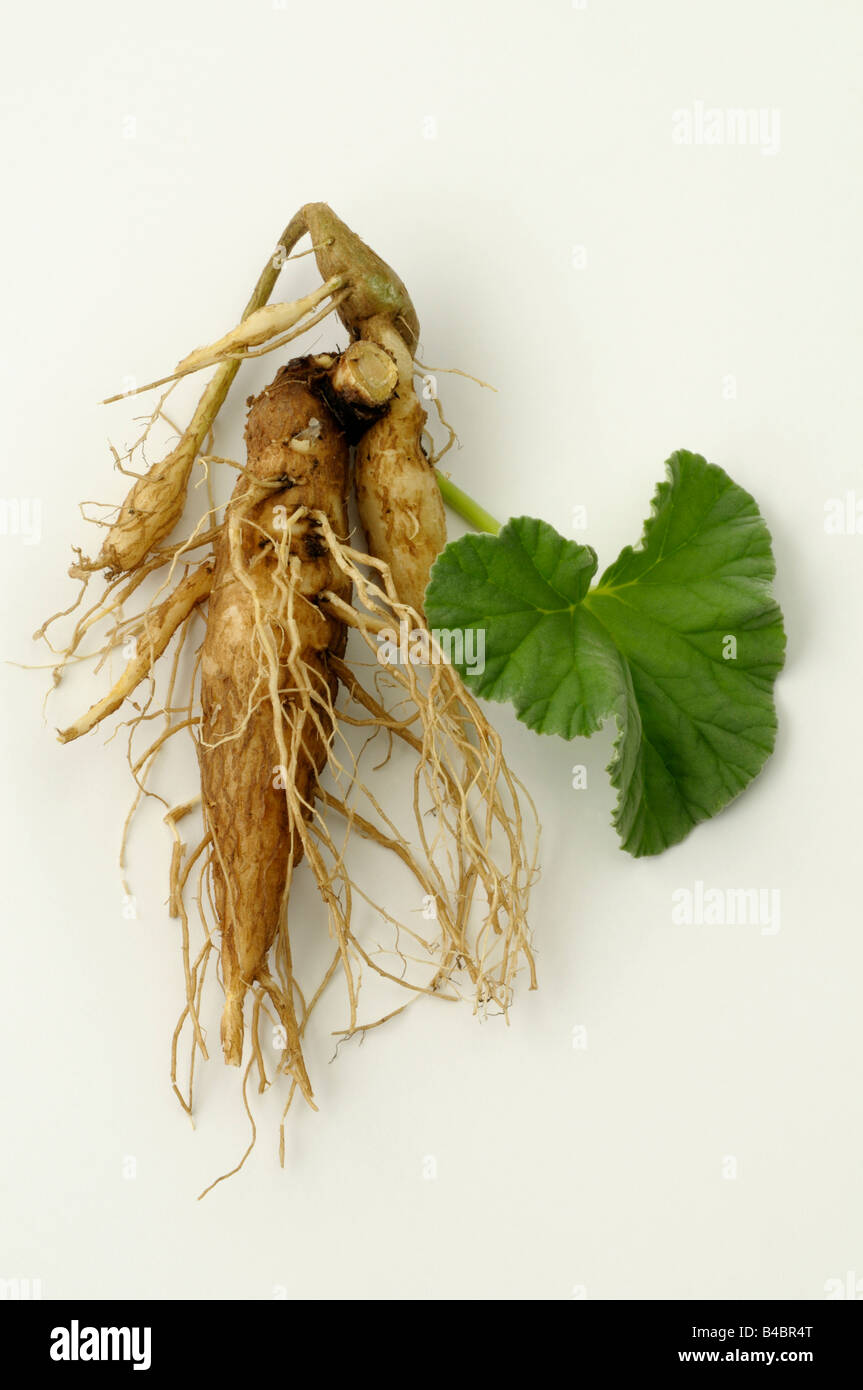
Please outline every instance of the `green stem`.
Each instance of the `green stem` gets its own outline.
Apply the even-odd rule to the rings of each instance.
[[[489,532],[496,535],[501,530],[501,524],[473,499],[437,469],[435,469],[438,486],[444,500],[462,519],[479,531]]]

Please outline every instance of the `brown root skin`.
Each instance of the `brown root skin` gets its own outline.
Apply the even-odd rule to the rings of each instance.
[[[129,662],[120,678],[105,697],[91,706],[87,713],[69,727],[57,733],[60,743],[67,743],[90,731],[103,719],[118,709],[125,700],[151,671],[153,666],[166,648],[172,636],[190,614],[195,606],[209,595],[213,581],[213,563],[208,561],[182,580],[171,595],[159,607],[144,615],[141,623],[142,629],[136,653]]]
[[[300,211],[313,242],[318,266],[323,279],[340,274],[350,281],[351,289],[338,309],[339,317],[354,338],[366,337],[362,326],[369,319],[382,314],[393,323],[411,353],[416,349],[419,335],[419,320],[405,285],[392,269],[324,203],[308,203]]]
[[[321,354],[287,363],[277,375],[274,384],[297,375],[321,396],[338,421],[350,444],[354,444],[369,424],[384,413],[398,383],[398,371],[391,355],[374,343],[358,339],[340,354]]]
[[[433,466],[423,452],[421,440],[426,417],[413,388],[413,359],[388,319],[376,318],[363,325],[369,341],[375,342],[394,357],[398,371],[398,386],[385,414],[368,428],[357,444],[355,467],[355,485],[358,507],[370,553],[388,565],[400,600],[422,616],[425,593],[432,565],[446,543],[445,513]]]
[[[222,963],[226,997],[222,1033],[226,1062],[240,1066],[243,1048],[243,1000],[250,985],[263,979],[268,953],[283,925],[292,870],[303,854],[301,823],[312,814],[318,772],[326,760],[331,727],[326,714],[338,686],[327,656],[344,651],[345,627],[318,607],[315,598],[334,584],[347,600],[351,592],[309,517],[291,525],[292,514],[302,506],[321,510],[342,535],[347,528],[348,445],[334,418],[306,383],[311,367],[304,360],[282,374],[253,402],[246,428],[248,463],[227,510],[224,533],[216,545],[216,567],[201,665],[202,728],[199,756],[206,821],[214,843],[213,879],[216,912],[222,928]],[[269,991],[286,1029],[290,1064],[302,1090],[312,1096],[300,1051],[291,987],[276,995],[268,976]],[[309,688],[303,702],[295,674],[298,666]],[[306,706],[316,695],[322,707],[315,713]]]

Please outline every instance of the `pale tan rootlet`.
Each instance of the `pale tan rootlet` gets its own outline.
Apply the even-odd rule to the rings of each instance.
[[[134,637],[134,654],[110,692],[59,735],[68,743],[122,707],[132,712],[114,730],[128,730],[128,755],[137,790],[123,837],[142,798],[156,796],[149,779],[182,730],[193,737],[200,767],[200,799],[185,789],[164,818],[172,837],[169,913],[180,924],[185,1001],[172,1041],[171,1078],[179,1101],[191,1116],[196,1059],[209,1056],[202,1005],[209,966],[216,960],[225,996],[221,1030],[225,1062],[243,1068],[243,1094],[255,1137],[245,1086],[254,1068],[261,1091],[270,1085],[263,1040],[275,1029],[280,1039],[274,1070],[289,1077],[286,1113],[297,1090],[313,1105],[313,1088],[302,1045],[322,992],[340,976],[348,1008],[342,1037],[365,1034],[421,997],[472,998],[477,1011],[508,1014],[519,973],[536,983],[526,913],[537,861],[533,806],[504,761],[499,737],[447,662],[383,667],[377,661],[377,634],[402,624],[429,637],[421,611],[429,567],[446,539],[442,503],[420,440],[426,416],[413,391],[413,360],[419,325],[402,281],[322,203],[303,208],[282,236],[286,251],[309,229],[330,302],[352,335],[347,350],[293,360],[251,405],[244,467],[201,451],[241,359],[279,341],[263,332],[286,319],[255,317],[276,279],[267,267],[246,310],[252,327],[220,338],[214,375],[175,451],[135,484],[95,561],[75,567],[83,582],[75,613],[97,566],[106,570],[103,596],[75,620],[71,640],[59,653],[55,680],[97,632],[100,662]],[[291,947],[288,904],[297,871],[312,873],[324,908],[332,954],[322,978],[301,986]],[[196,458],[209,485],[211,468],[230,465],[239,475],[223,517],[213,499],[195,525],[173,541]],[[371,868],[354,847],[358,835],[411,877],[432,918],[399,920],[387,897],[392,876]],[[383,741],[410,790],[407,810],[381,804],[372,764]],[[348,526],[349,444],[357,442],[358,495],[371,554],[353,545]],[[360,1016],[361,983],[372,974],[406,999],[379,1017]],[[188,850],[179,829],[201,802],[203,830]],[[125,611],[139,590],[150,594],[153,578],[159,586],[135,617]],[[181,1046],[190,1034],[187,1088],[179,1084]],[[345,639],[350,628],[362,656],[348,663]],[[145,728],[153,731],[143,752],[133,742]]]
[[[66,743],[88,732],[109,715],[117,710],[149,673],[177,630],[188,617],[195,606],[210,595],[213,577],[213,562],[207,561],[183,579],[169,597],[158,607],[143,614],[138,625],[139,632],[127,627],[123,642],[133,641],[136,649],[123,673],[105,697],[93,704],[85,714],[66,729],[58,731],[59,742]]]

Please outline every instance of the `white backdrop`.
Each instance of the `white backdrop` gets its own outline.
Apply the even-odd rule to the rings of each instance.
[[[825,504],[860,489],[862,12],[855,2],[607,0],[432,4],[194,0],[46,5],[16,10],[1,61],[4,163],[1,497],[40,503],[41,528],[0,536],[3,667],[2,1204],[0,1278],[39,1280],[43,1296],[529,1298],[824,1297],[827,1281],[863,1277],[861,1204],[860,612],[863,536],[824,532]],[[263,1110],[258,1146],[243,1173],[197,1204],[196,1192],[238,1158],[248,1140],[235,1077],[214,1060],[204,1072],[194,1132],[168,1087],[168,1041],[182,996],[176,930],[164,907],[168,841],[155,813],[136,828],[129,859],[139,918],[124,920],[115,851],[131,788],[120,745],[100,733],[62,750],[39,712],[48,676],[10,663],[44,661],[29,633],[75,593],[65,574],[72,544],[92,545],[77,502],[123,496],[105,441],[132,442],[134,407],[95,405],[131,375],[145,381],[232,324],[273,240],[300,203],[326,199],[404,276],[421,317],[423,361],[465,369],[496,385],[497,395],[452,376],[440,383],[463,448],[447,457],[455,478],[499,516],[533,513],[568,535],[579,504],[603,566],[638,535],[665,458],[677,446],[704,452],[756,496],[773,534],[789,642],[776,755],[744,798],[662,858],[635,862],[618,850],[605,774],[611,735],[569,746],[529,734],[503,706],[488,709],[543,817],[542,879],[532,903],[541,988],[519,994],[509,1027],[429,1002],[337,1055],[325,1034],[309,1044],[320,1113],[294,1111],[284,1172],[277,1164],[272,1108]],[[781,890],[781,929],[673,926],[670,895],[696,883]],[[273,361],[247,367],[216,441],[225,454],[240,449],[244,396],[270,377]],[[704,111],[764,113],[754,140],[705,143]],[[304,260],[279,282],[287,298],[314,282]],[[588,766],[588,791],[571,788],[574,763]],[[304,933],[324,928],[310,894]]]

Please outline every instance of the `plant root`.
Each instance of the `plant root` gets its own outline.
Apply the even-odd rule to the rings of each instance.
[[[92,705],[88,711],[70,726],[57,732],[60,743],[66,743],[90,731],[103,719],[118,709],[125,700],[151,671],[155,663],[166,648],[172,636],[199,603],[209,595],[213,577],[213,563],[208,561],[183,579],[170,596],[154,611],[145,613],[140,624],[141,632],[139,637],[133,632],[127,634],[137,648],[123,673],[107,695]]]
[[[63,743],[79,738],[130,700],[127,758],[137,788],[120,840],[122,873],[131,821],[145,797],[162,802],[171,841],[167,912],[180,928],[183,1003],[171,1041],[169,1078],[178,1102],[192,1120],[197,1060],[209,1057],[202,1011],[212,961],[224,996],[221,1031],[225,1061],[237,1067],[252,1139],[232,1174],[243,1168],[258,1135],[247,1089],[252,1077],[261,1093],[281,1077],[288,1087],[279,1129],[279,1159],[285,1163],[285,1121],[298,1092],[313,1110],[314,1056],[306,1063],[310,1023],[325,993],[341,984],[346,1016],[335,1045],[367,1036],[425,997],[451,1003],[467,997],[478,1016],[508,1015],[519,977],[537,987],[526,903],[537,872],[538,821],[532,801],[504,759],[500,740],[425,623],[421,579],[446,539],[434,464],[421,448],[426,417],[413,388],[419,322],[402,281],[323,204],[308,204],[293,218],[255,287],[240,324],[216,342],[187,356],[162,384],[206,367],[216,367],[189,424],[165,458],[140,475],[125,465],[164,412],[163,394],[135,446],[114,464],[135,480],[93,561],[79,552],[70,573],[82,582],[77,600],[39,629],[44,640],[54,619],[74,614],[71,642],[57,654],[54,685],[99,628],[99,665],[123,643],[134,642],[133,655],[108,694],[58,734]],[[282,368],[263,398],[300,383],[310,397],[302,428],[272,434],[243,467],[212,452],[214,422],[242,360],[279,347],[335,311],[353,339],[344,353],[303,358]],[[310,873],[326,913],[329,942],[310,983],[294,964],[288,905],[297,872]],[[180,732],[188,734],[201,766],[201,796],[166,797],[150,779],[165,747]],[[323,285],[293,304],[266,305],[281,266],[303,233],[310,232]],[[237,885],[249,844],[234,833],[242,812],[253,832],[272,819],[244,893],[248,941],[234,931]],[[350,544],[346,505],[349,443],[357,443],[357,496],[372,555]],[[167,539],[183,513],[195,461],[201,464],[206,510],[186,539]],[[211,464],[230,464],[239,476],[223,520],[213,498]],[[339,434],[344,488],[324,463],[321,429]],[[408,632],[408,658],[385,662],[382,638]],[[130,600],[151,576],[157,591],[132,618],[124,614]],[[380,778],[398,752],[397,793],[380,791]],[[85,604],[89,579],[103,569],[107,583],[98,601]],[[263,882],[275,907],[265,926],[255,890]],[[208,634],[193,653],[188,641],[204,611]],[[173,641],[167,680],[154,669]],[[384,489],[364,518],[363,498],[374,488]],[[346,659],[347,633],[364,660]],[[194,823],[189,851],[179,824]],[[231,641],[244,653],[238,667]]]

